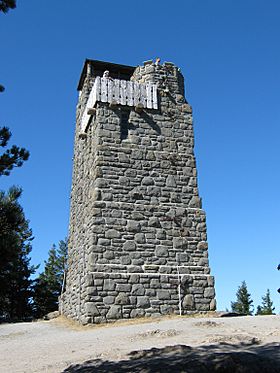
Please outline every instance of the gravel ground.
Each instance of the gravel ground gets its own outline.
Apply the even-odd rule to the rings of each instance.
[[[191,372],[204,372],[203,367],[195,367],[191,370],[176,370],[174,356],[188,357],[188,362],[197,360],[200,364],[213,353],[219,357],[224,356],[229,357],[229,352],[236,353],[246,353],[242,359],[248,361],[248,357],[257,356],[263,360],[256,365],[262,370],[255,369],[249,370],[238,370],[242,372],[266,372],[262,364],[266,364],[263,359],[274,363],[268,368],[267,372],[280,372],[280,316],[276,316],[226,317],[228,318],[210,317],[193,318],[189,317],[173,317],[154,320],[150,319],[124,322],[99,326],[79,326],[61,317],[50,321],[42,321],[30,323],[6,324],[0,325],[0,372],[33,372],[110,372],[122,371],[145,372],[159,372],[163,370],[153,365],[155,361],[159,364],[164,364],[164,371],[168,372],[168,364],[173,364],[172,371]],[[145,362],[150,368],[140,369]],[[210,372],[212,368],[208,368],[205,372]]]

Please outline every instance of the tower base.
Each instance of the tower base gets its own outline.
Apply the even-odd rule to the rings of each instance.
[[[92,323],[100,323],[113,322],[120,319],[127,319],[139,317],[157,317],[163,315],[174,314],[183,315],[197,312],[214,311],[216,305],[214,297],[214,278],[208,274],[199,273],[201,269],[197,268],[198,274],[189,273],[193,268],[184,267],[156,266],[150,265],[145,268],[146,272],[129,272],[129,270],[133,270],[132,266],[119,266],[118,272],[116,266],[112,266],[106,265],[106,272],[92,272],[87,274],[85,281],[81,288],[82,292],[80,299],[85,299],[75,308],[71,303],[71,298],[67,297],[67,300],[62,298],[60,304],[60,311],[66,316],[75,319],[83,324]]]

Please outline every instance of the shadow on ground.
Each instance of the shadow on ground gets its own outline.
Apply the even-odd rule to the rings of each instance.
[[[129,353],[129,360],[115,361],[105,361],[98,359],[86,361],[84,363],[70,366],[63,371],[65,373],[85,373],[96,372],[100,373],[123,372],[145,373],[156,372],[172,373],[176,372],[187,373],[209,373],[213,372],[218,373],[273,373],[280,372],[280,344],[276,343],[261,345],[260,346],[256,340],[249,343],[241,343],[235,344],[223,343],[193,347],[183,345],[169,346],[162,348],[154,348],[147,350],[136,351]]]

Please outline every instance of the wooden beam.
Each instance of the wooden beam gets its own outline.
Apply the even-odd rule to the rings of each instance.
[[[96,112],[96,108],[87,108],[87,114],[90,115],[94,115]]]
[[[112,100],[109,105],[110,108],[114,108],[118,105],[117,104],[116,100]]]
[[[142,103],[138,103],[135,107],[135,111],[138,113],[142,113],[144,108],[144,107]]]

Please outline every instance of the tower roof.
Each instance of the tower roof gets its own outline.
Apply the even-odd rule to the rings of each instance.
[[[136,67],[132,66],[117,64],[109,62],[89,59],[86,59],[85,61],[79,81],[77,89],[80,91],[82,88],[85,77],[87,73],[87,68],[89,64],[91,68],[92,68],[94,77],[95,76],[102,76],[104,72],[104,71],[108,70],[112,78],[116,78],[120,79],[129,80],[133,73]]]

